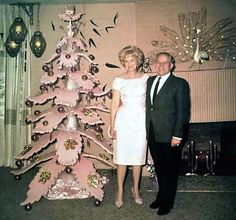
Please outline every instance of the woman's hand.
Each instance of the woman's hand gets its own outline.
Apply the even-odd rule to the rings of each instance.
[[[109,128],[108,135],[111,139],[116,139],[116,130],[112,129],[114,128]]]

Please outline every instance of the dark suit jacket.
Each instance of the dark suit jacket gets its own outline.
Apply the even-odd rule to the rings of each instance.
[[[190,95],[189,86],[186,80],[175,76],[171,73],[161,89],[155,98],[153,107],[151,106],[150,95],[150,90],[155,76],[149,78],[147,82],[146,105],[146,119],[147,139],[148,141],[149,133],[150,123],[152,121],[155,138],[156,141],[162,143],[169,143],[172,137],[173,136],[183,138],[185,128],[189,121],[190,117]]]

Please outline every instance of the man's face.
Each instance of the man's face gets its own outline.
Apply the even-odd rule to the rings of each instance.
[[[155,64],[155,68],[158,75],[161,76],[168,74],[173,66],[173,65],[170,61],[166,55],[160,55],[157,60]]]

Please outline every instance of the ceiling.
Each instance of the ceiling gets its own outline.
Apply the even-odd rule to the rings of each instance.
[[[131,2],[149,1],[151,0],[0,0],[0,4],[4,4],[19,3],[38,3],[38,2],[42,4],[52,4],[50,5],[59,4],[83,4],[88,3],[86,4],[93,3],[114,3]]]

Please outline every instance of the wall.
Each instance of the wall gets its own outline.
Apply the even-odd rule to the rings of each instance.
[[[117,22],[117,26],[108,33],[101,31],[102,37],[97,36],[96,34],[90,35],[91,33],[89,25],[83,30],[86,36],[93,36],[97,44],[97,48],[93,48],[88,52],[95,55],[96,61],[99,65],[100,71],[97,76],[101,81],[101,85],[107,84],[107,87],[111,87],[111,83],[114,77],[121,73],[124,69],[110,69],[105,66],[106,62],[121,66],[118,60],[117,55],[118,51],[123,47],[130,44],[138,45],[148,55],[155,49],[150,42],[154,40],[168,40],[159,29],[160,25],[164,25],[169,28],[179,32],[179,26],[178,17],[179,13],[198,12],[203,7],[207,7],[207,30],[222,18],[229,17],[234,20],[233,25],[236,28],[235,5],[232,1],[210,0],[200,0],[196,1],[188,0],[179,1],[169,0],[158,0],[156,1],[149,1],[132,3],[100,4],[78,4],[76,7],[78,13],[87,13],[83,21],[92,19],[102,27],[109,25],[113,25],[112,21],[115,14],[120,13]],[[221,62],[215,61],[206,61],[201,65],[196,63],[190,68],[194,61],[192,60],[186,63],[177,63],[176,74],[187,79],[190,84],[191,89],[192,109],[192,115],[191,122],[230,121],[236,120],[236,99],[235,101],[236,74],[235,70],[236,64],[225,59]],[[56,47],[56,43],[65,33],[59,28],[61,24],[66,30],[66,24],[58,19],[58,13],[64,13],[64,5],[41,5],[40,21],[41,29],[47,42],[47,49],[43,56],[39,59],[33,58],[32,87],[32,94],[37,94],[42,71],[41,67],[44,61],[50,58],[54,52]],[[109,122],[109,116],[105,114],[105,130]],[[213,71],[216,69],[221,69],[230,68],[230,71],[221,70]],[[51,22],[55,25],[56,31],[52,30]],[[108,99],[106,103],[109,107],[110,102]],[[223,84],[221,81],[223,77]]]
[[[180,34],[178,17],[179,13],[199,12],[202,6],[207,8],[207,30],[222,18],[229,17],[234,20],[232,27],[236,27],[235,16],[234,10],[236,6],[229,1],[218,1],[214,0],[202,1],[192,1],[188,0],[182,1],[166,0],[168,1],[158,1],[112,4],[81,4],[76,6],[78,13],[86,13],[84,20],[94,19],[102,27],[113,24],[112,20],[117,11],[119,15],[116,28],[110,30],[109,34],[101,30],[102,38],[91,32],[91,26],[87,25],[83,32],[87,36],[91,36],[96,40],[97,48],[92,47],[89,52],[95,55],[97,64],[99,62],[100,70],[98,76],[103,84],[107,84],[111,86],[112,79],[123,71],[122,69],[109,69],[103,65],[107,62],[120,66],[117,56],[118,51],[126,45],[131,44],[138,45],[144,51],[147,56],[156,48],[151,45],[151,40],[170,41],[160,30],[160,25],[164,25]],[[191,96],[193,104],[191,122],[224,121],[236,120],[236,104],[234,94],[236,85],[235,80],[235,69],[233,68],[230,75],[220,70],[214,71],[217,69],[231,68],[236,66],[236,62],[230,62],[228,58],[220,62],[216,61],[206,61],[201,65],[193,62],[193,60],[185,63],[177,63],[176,67],[177,75],[184,77],[189,81],[192,92]],[[66,29],[66,24],[57,18],[59,13],[64,13],[64,5],[42,5],[40,17],[41,29],[47,41],[47,50],[41,59],[33,59],[32,88],[33,93],[37,93],[41,74],[41,67],[44,61],[51,57],[55,50],[57,41],[61,38],[64,33],[59,27],[61,25]],[[56,31],[52,31],[51,20],[56,28]],[[216,112],[211,116],[211,106]],[[204,71],[210,69],[211,73]],[[218,102],[217,98],[224,101]],[[220,109],[217,114],[216,109]],[[220,78],[224,79],[223,83]],[[223,112],[227,108],[226,113]],[[190,68],[193,63],[194,65]]]

